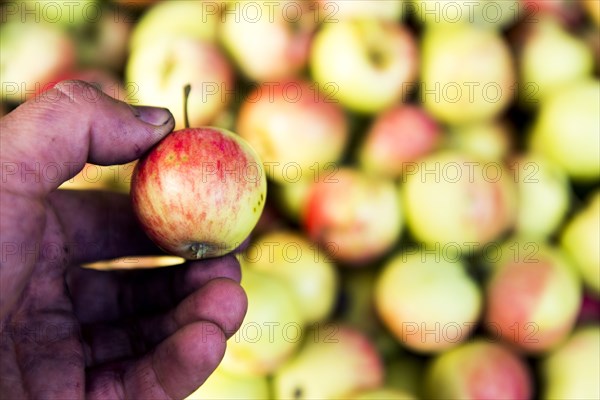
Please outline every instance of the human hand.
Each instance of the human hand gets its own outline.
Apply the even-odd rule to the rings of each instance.
[[[120,164],[134,160],[173,129],[175,120],[167,110],[145,107],[134,108],[111,98],[83,82],[67,81],[25,103],[0,120],[0,158],[2,167],[0,199],[1,256],[0,265],[0,393],[2,398],[110,399],[137,398],[143,399],[182,398],[193,392],[214,370],[224,355],[226,340],[240,327],[248,303],[240,284],[240,268],[234,256],[189,263],[171,268],[110,272],[80,268],[79,264],[116,257],[155,254],[159,251],[138,227],[127,196],[113,193],[56,190],[61,183],[71,178],[88,162],[104,165]]]

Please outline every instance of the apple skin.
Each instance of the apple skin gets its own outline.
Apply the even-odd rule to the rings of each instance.
[[[484,160],[496,161],[501,162],[509,156],[513,141],[514,132],[507,122],[498,120],[492,120],[483,122],[452,127],[447,135],[445,143],[446,147],[467,153]]]
[[[320,324],[306,333],[305,341],[297,354],[283,365],[275,372],[273,380],[273,392],[274,398],[283,399],[312,399],[347,398],[351,393],[363,390],[375,389],[383,385],[384,375],[383,366],[379,355],[373,345],[366,336],[358,330],[339,324]]]
[[[581,276],[585,285],[591,292],[595,294],[596,298],[600,298],[600,191],[596,191],[585,208],[579,210],[569,221],[561,234],[560,241],[561,247],[570,257]]]
[[[320,171],[333,166],[341,157],[349,139],[349,129],[343,109],[337,104],[327,99],[320,93],[315,85],[303,80],[289,80],[260,86],[248,94],[239,111],[236,127],[236,131],[254,147],[265,163],[268,177],[280,184],[292,184],[298,181],[317,180]]]
[[[184,400],[263,400],[269,398],[269,385],[266,377],[262,376],[250,376],[230,374],[217,368],[202,385],[194,392]]]
[[[498,261],[491,262],[491,272],[486,285],[486,309],[484,313],[485,326],[492,337],[503,340],[522,352],[533,354],[548,351],[560,344],[569,334],[575,325],[582,298],[582,292],[580,279],[571,263],[560,250],[540,242],[512,239],[501,246]]]
[[[238,247],[250,233],[256,224],[264,206],[266,195],[266,180],[260,159],[254,150],[242,139],[233,133],[220,129],[207,127],[181,130],[172,133],[162,140],[139,160],[133,173],[131,187],[131,196],[134,210],[144,230],[157,245],[167,252],[188,259],[197,259],[224,255]]]
[[[600,374],[600,326],[596,323],[576,328],[568,340],[552,352],[544,356],[540,363],[541,381],[541,398],[545,400],[556,399],[600,399],[600,384],[598,378]]]
[[[531,372],[524,360],[499,343],[490,342],[485,339],[476,339],[439,355],[432,359],[425,372],[425,398],[432,399],[477,399],[481,400],[520,399],[524,400],[532,398],[533,390],[533,380]]]
[[[578,182],[597,182],[600,178],[600,120],[597,113],[600,108],[600,81],[594,78],[581,80],[571,84],[553,93],[542,102],[531,132],[529,134],[529,150],[540,153],[564,168],[571,179]]]
[[[375,302],[376,310],[387,327],[403,345],[414,351],[421,353],[436,353],[452,348],[468,338],[478,322],[482,308],[482,296],[478,286],[468,275],[462,262],[456,259],[424,252],[418,250],[410,254],[404,253],[396,255],[384,265],[375,285]]]
[[[373,177],[349,167],[339,169],[329,177],[321,180],[311,186],[302,214],[302,225],[309,238],[327,250],[333,258],[350,266],[359,266],[364,265],[384,255],[400,238],[403,225],[403,217],[396,185],[389,179]]]
[[[414,105],[400,105],[376,116],[375,120],[366,133],[365,138],[358,151],[358,159],[361,166],[365,171],[393,178],[401,177],[407,163],[413,162],[431,153],[441,143],[441,131],[436,121],[421,108]]]
[[[403,100],[414,86],[409,84],[415,80],[418,67],[418,51],[415,39],[410,31],[402,25],[383,20],[364,18],[325,24],[316,34],[311,48],[310,65],[312,77],[321,87],[323,92],[336,99],[345,107],[352,111],[365,114],[374,114],[390,107]]]
[[[468,124],[493,119],[500,115],[513,100],[516,80],[512,56],[509,47],[498,32],[462,24],[450,24],[442,26],[428,26],[423,34],[421,44],[421,69],[420,96],[425,109],[440,122],[452,125]]]

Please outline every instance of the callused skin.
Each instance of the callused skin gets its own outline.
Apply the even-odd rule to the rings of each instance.
[[[179,130],[169,135],[142,158],[137,165],[132,177],[131,194],[134,210],[145,231],[154,242],[165,251],[189,259],[197,259],[221,256],[237,248],[255,226],[263,209],[266,197],[266,180],[261,161],[253,149],[241,137],[220,128],[205,127]]]

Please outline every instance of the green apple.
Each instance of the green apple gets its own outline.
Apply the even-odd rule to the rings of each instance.
[[[512,55],[507,44],[498,32],[463,24],[449,24],[441,26],[427,26],[423,35],[421,45],[420,96],[425,109],[440,121],[452,125],[470,124],[492,119],[500,115],[512,101],[516,82]]]
[[[289,182],[283,185],[273,185],[271,189],[271,198],[273,198],[278,209],[290,220],[296,223],[300,222],[302,209],[304,208],[311,186],[314,182],[310,180],[300,180],[297,182]],[[334,167],[333,163],[330,167]]]
[[[411,0],[409,5],[406,8],[411,11],[417,21],[429,25],[471,24],[488,29],[501,29],[509,27],[518,21],[522,15],[522,11],[519,4],[519,0],[504,0],[500,1],[490,0],[481,0],[477,1],[463,0]]]
[[[600,327],[597,323],[593,325],[578,327],[567,341],[552,352],[544,356],[541,362],[541,399],[600,399],[600,382],[598,378],[600,374]]]
[[[270,397],[270,390],[268,381],[266,376],[253,376],[227,373],[220,365],[197,390],[186,398],[186,400],[264,400]]]
[[[375,114],[403,100],[408,93],[416,77],[418,53],[414,37],[408,29],[399,24],[373,18],[362,18],[332,23],[325,23],[315,36],[310,55],[310,67],[313,79],[320,85],[322,91],[338,101],[344,106],[353,111],[368,114]]]
[[[3,22],[9,20],[18,21],[22,23],[48,23],[53,24],[62,29],[78,29],[85,25],[94,24],[100,19],[104,11],[98,0],[80,0],[76,1],[66,0],[18,0],[8,2],[5,6],[3,17]]]
[[[375,305],[378,313],[384,323],[402,344],[415,351],[422,353],[434,353],[446,350],[455,346],[467,339],[477,324],[482,307],[482,297],[478,286],[466,272],[464,264],[455,256],[417,250],[413,252],[404,252],[396,255],[384,265],[375,285]]]
[[[402,17],[404,13],[406,0],[387,0],[383,1],[363,0],[354,0],[350,1],[342,0],[318,0],[319,12],[319,18],[323,23],[334,22],[341,20],[345,20],[357,18],[371,17],[393,21],[399,21]]]
[[[432,359],[425,373],[425,398],[430,399],[530,399],[533,393],[533,378],[528,366],[525,361],[501,344],[484,339],[477,339],[441,354]]]
[[[242,279],[241,284],[248,296],[248,309],[243,322],[239,329],[227,342],[227,350],[222,361],[223,370],[231,373],[256,376],[264,376],[272,373],[279,369],[294,353],[300,346],[304,332],[305,322],[300,308],[289,287],[280,278],[267,273],[250,268],[242,261]]]
[[[259,237],[250,245],[244,254],[244,263],[250,268],[270,274],[283,280],[294,297],[299,307],[302,317],[306,324],[314,324],[322,321],[332,313],[338,293],[338,274],[336,268],[327,255],[300,233],[290,230],[276,230]]]
[[[574,265],[578,270],[586,287],[593,291],[596,296],[600,296],[600,191],[596,191],[586,207],[577,211],[567,224],[562,233],[560,238],[561,246],[573,261]]]
[[[507,157],[511,149],[513,133],[507,122],[494,120],[491,120],[482,122],[452,127],[448,133],[446,147],[467,153],[484,160],[496,161],[500,162]]]
[[[274,398],[281,399],[308,399],[345,398],[352,393],[358,391],[378,388],[383,383],[384,373],[383,367],[379,356],[369,339],[359,331],[343,325],[331,324],[320,324],[314,329],[306,333],[305,343],[296,356],[292,358],[276,371],[273,378],[273,390]]]
[[[599,116],[600,104],[600,81],[596,79],[585,79],[571,84],[549,95],[541,105],[529,139],[529,148],[535,152],[539,152],[565,169],[572,180],[587,182],[596,182],[600,177],[600,120]]]

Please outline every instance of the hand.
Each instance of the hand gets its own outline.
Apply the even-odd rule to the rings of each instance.
[[[214,370],[223,356],[227,339],[239,328],[247,307],[246,296],[239,285],[240,273],[239,264],[233,256],[159,269],[110,272],[80,268],[81,263],[124,256],[155,254],[159,251],[136,225],[127,196],[111,193],[55,190],[62,182],[71,178],[88,162],[104,165],[120,164],[134,160],[173,129],[174,119],[168,110],[146,107],[131,107],[107,96],[83,82],[67,81],[58,84],[51,90],[25,103],[0,120],[0,156],[2,167],[0,201],[1,250],[0,277],[0,397],[10,399],[34,398],[73,399],[91,398],[128,399],[182,398],[193,392]]]

